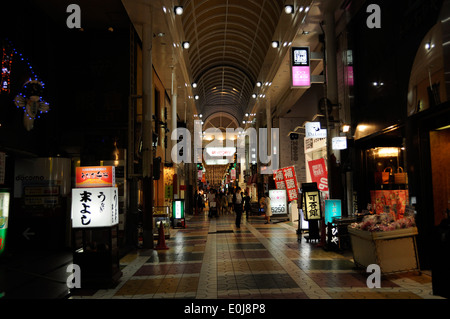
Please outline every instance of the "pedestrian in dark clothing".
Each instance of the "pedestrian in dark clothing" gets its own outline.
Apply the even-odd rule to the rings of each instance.
[[[249,216],[251,211],[251,205],[250,201],[251,199],[249,195],[248,196],[248,191],[245,191],[244,200],[243,198],[244,204],[244,209],[246,213],[246,218],[247,222],[249,220]]]
[[[240,191],[241,190],[239,186],[233,198],[234,209],[236,214],[236,219],[235,223],[237,228],[240,228],[241,218],[243,210],[243,202],[242,195]]]

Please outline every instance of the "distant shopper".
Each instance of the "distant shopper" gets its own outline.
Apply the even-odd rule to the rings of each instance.
[[[233,194],[231,190],[229,190],[228,193],[227,197],[228,201],[228,212],[231,213],[233,212]]]
[[[246,214],[246,218],[247,222],[249,220],[249,216],[251,211],[251,202],[250,204],[251,199],[249,195],[247,190],[246,189],[245,193],[243,201],[244,201],[244,209]]]
[[[235,223],[237,228],[240,228],[241,218],[243,210],[243,200],[242,196],[241,189],[242,188],[238,187],[234,196],[233,195],[233,200],[234,208],[236,215],[236,219]]]
[[[265,216],[266,220],[265,224],[269,224],[271,221],[271,219],[272,213],[270,200],[269,193],[266,193],[265,196],[264,207],[265,205]]]

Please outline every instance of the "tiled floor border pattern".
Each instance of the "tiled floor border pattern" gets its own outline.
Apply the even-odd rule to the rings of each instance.
[[[240,229],[235,228],[233,214],[210,219],[205,216],[194,216],[188,220],[186,229],[172,229],[170,239],[166,240],[169,250],[140,250],[129,254],[121,260],[123,274],[118,285],[112,289],[102,289],[89,294],[75,294],[71,299],[144,299],[165,298],[210,299],[257,299],[261,298],[300,299],[437,299],[440,297],[432,295],[431,278],[424,274],[413,273],[383,276],[382,287],[371,289],[366,286],[366,275],[352,267],[351,253],[343,254],[324,250],[313,243],[297,242],[296,223],[284,222],[266,225],[263,218],[251,217],[250,222],[246,222],[244,217]]]

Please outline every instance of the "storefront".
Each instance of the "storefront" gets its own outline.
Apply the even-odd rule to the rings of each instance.
[[[450,13],[448,1],[445,1],[438,21],[427,33],[418,49],[411,72],[408,95],[408,117],[406,122],[408,170],[410,174],[410,198],[414,202],[417,213],[417,221],[419,233],[419,239],[418,243],[421,260],[421,264],[431,268],[433,277],[433,293],[449,297],[450,277],[447,273],[450,266],[450,244],[442,234],[448,231],[448,222],[450,206],[450,173],[448,156],[450,149],[450,103],[448,99],[449,85],[447,77],[450,71],[448,44],[442,39],[447,39],[449,34],[448,18]]]

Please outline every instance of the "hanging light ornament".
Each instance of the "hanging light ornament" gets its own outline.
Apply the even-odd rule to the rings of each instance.
[[[49,103],[43,100],[42,98],[44,86],[43,83],[37,80],[31,80],[31,79],[24,84],[20,93],[15,97],[14,102],[17,108],[22,108],[24,112],[24,120],[23,118],[24,125],[27,131],[30,131],[34,126],[34,122],[36,118],[40,118],[40,114],[49,112]]]

